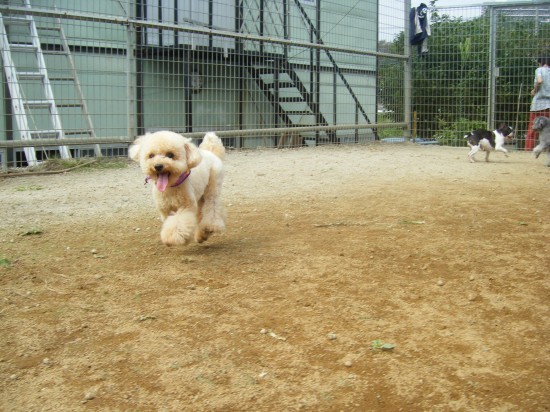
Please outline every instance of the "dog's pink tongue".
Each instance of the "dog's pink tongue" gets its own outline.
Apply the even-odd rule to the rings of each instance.
[[[165,173],[166,174],[159,174],[158,177],[156,184],[157,189],[161,192],[163,192],[166,190],[168,183],[168,177],[169,175]]]

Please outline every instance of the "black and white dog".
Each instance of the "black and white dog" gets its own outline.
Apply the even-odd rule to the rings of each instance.
[[[479,150],[486,151],[485,160],[487,163],[491,151],[499,151],[504,153],[507,158],[508,156],[508,152],[504,145],[505,141],[513,136],[513,129],[504,123],[501,123],[497,129],[493,131],[483,130],[476,130],[464,136],[467,141],[468,145],[471,149],[468,155],[471,163],[475,162],[475,155]]]
[[[539,133],[539,144],[535,147],[533,151],[537,159],[543,151],[548,151],[548,160],[546,166],[550,166],[550,118],[543,116],[539,116],[534,119],[533,126],[533,130],[538,131]]]

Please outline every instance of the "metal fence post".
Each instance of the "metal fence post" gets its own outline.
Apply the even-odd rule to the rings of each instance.
[[[489,19],[490,23],[489,34],[489,57],[488,90],[487,113],[487,126],[490,130],[494,130],[495,120],[495,104],[496,82],[496,78],[498,75],[498,68],[496,65],[496,13],[494,7],[489,6]]]
[[[404,139],[410,139],[412,134],[411,133],[411,112],[412,90],[412,66],[410,40],[410,28],[409,15],[411,7],[411,0],[406,0],[404,10],[404,20],[405,24],[404,33],[404,55],[406,58],[403,63],[404,69],[404,88],[403,92],[404,96],[404,118],[403,120],[407,125],[403,132]]]
[[[127,134],[129,139],[133,139],[137,134],[137,120],[136,89],[137,85],[136,80],[136,71],[135,56],[136,44],[135,40],[136,32],[135,28],[132,22],[130,22],[127,27],[126,34],[127,32],[126,68],[127,88]],[[130,18],[132,15],[132,11],[128,12]]]

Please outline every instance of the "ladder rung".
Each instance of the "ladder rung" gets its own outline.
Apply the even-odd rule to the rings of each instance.
[[[76,79],[73,77],[49,77],[49,80],[52,81],[73,81]]]
[[[42,73],[38,72],[18,72],[18,78],[21,80],[41,80],[45,77],[44,76]]]
[[[56,55],[67,55],[68,53],[62,50],[51,50],[43,49],[42,52],[43,54]]]
[[[76,129],[72,129],[70,130],[65,130],[64,132],[65,136],[72,135],[92,135],[92,131],[87,129],[82,129],[80,130]]]
[[[33,108],[50,108],[52,104],[52,102],[47,100],[37,100],[33,101],[28,101],[24,102],[24,104],[26,107]]]
[[[59,108],[78,108],[82,107],[82,103],[59,103],[55,105]]]
[[[26,43],[12,43],[10,45],[10,49],[13,51],[34,52],[38,49],[32,44]]]
[[[38,131],[32,131],[30,132],[31,138],[41,139],[50,138],[58,138],[60,134],[59,131],[55,130],[42,130]]]

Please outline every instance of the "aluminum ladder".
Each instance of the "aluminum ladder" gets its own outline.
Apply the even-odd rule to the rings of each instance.
[[[0,15],[0,44],[7,81],[11,97],[12,109],[20,134],[21,140],[34,140],[42,138],[64,139],[68,135],[83,135],[94,138],[95,134],[93,124],[87,108],[68,43],[59,19],[54,20],[56,24],[38,27],[32,15]],[[48,74],[44,54],[54,54],[66,57],[68,68],[68,75],[53,77]],[[85,121],[85,127],[65,130],[62,125],[60,110],[66,108],[79,108]],[[66,103],[56,103],[51,82],[72,83],[75,90],[76,98]],[[39,36],[39,32],[57,33],[59,43],[57,48],[43,50]],[[35,165],[39,161],[35,147],[23,148],[28,165]],[[41,91],[39,98],[29,99],[25,94],[25,90],[29,86]],[[36,63],[30,70],[27,64],[23,70],[18,70],[17,63],[18,57],[27,62],[30,60]],[[61,158],[71,158],[71,152],[67,146],[61,145],[57,149]],[[15,41],[11,43],[6,26],[19,26]],[[101,156],[101,150],[99,145],[95,145],[94,152],[96,156]],[[25,8],[31,9],[30,0],[21,0]],[[33,121],[35,117],[42,119],[41,124],[37,124]],[[29,58],[25,60],[24,52]],[[28,86],[23,87],[23,82]]]

